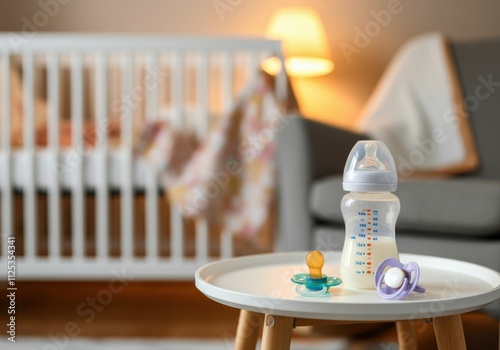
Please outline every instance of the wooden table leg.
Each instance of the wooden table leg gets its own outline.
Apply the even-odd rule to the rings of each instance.
[[[437,343],[440,350],[465,350],[466,346],[464,334],[460,315],[453,315],[451,316],[438,317],[433,320]]]
[[[246,310],[241,310],[238,323],[234,350],[255,350],[257,341],[261,332],[264,316],[263,314],[250,311]]]
[[[292,331],[293,328],[294,318],[290,317],[278,316],[268,314],[265,316],[264,327],[261,350],[287,350],[290,348]]]
[[[414,328],[412,322],[412,321],[405,320],[396,322],[397,334],[398,342],[400,350],[417,350],[417,345],[416,341]]]

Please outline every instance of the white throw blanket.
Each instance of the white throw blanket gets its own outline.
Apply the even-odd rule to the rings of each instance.
[[[461,93],[460,87],[446,39],[439,32],[418,37],[410,41],[395,55],[363,111],[361,120],[360,131],[375,139],[382,140],[389,148],[394,157],[400,177],[408,177],[416,173],[426,172],[453,173],[473,170],[478,166],[478,160]]]

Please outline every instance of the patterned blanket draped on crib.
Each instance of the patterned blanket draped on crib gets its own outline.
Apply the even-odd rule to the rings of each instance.
[[[274,79],[262,71],[240,97],[234,108],[229,112],[224,114],[217,127],[211,130],[206,139],[198,141],[196,137],[176,129],[166,121],[155,121],[147,124],[138,139],[136,150],[155,166],[164,185],[171,203],[178,206],[186,217],[202,217],[213,223],[219,224],[230,232],[250,236],[257,234],[266,221],[273,205],[275,182],[275,134],[283,128],[285,115],[298,111],[296,100],[289,85],[286,101],[277,100],[274,87]]]

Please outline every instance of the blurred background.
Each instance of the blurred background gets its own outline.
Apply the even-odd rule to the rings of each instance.
[[[301,0],[140,0],[0,0],[0,32],[23,32],[28,40],[32,33],[43,32],[116,33],[210,36],[266,36],[272,16],[280,9],[297,6],[310,8],[318,13],[324,28],[327,42],[326,55],[334,64],[333,72],[315,77],[292,77],[291,81],[303,114],[310,118],[346,129],[355,129],[361,110],[394,54],[405,42],[417,35],[438,30],[455,42],[500,37],[500,0],[466,0],[383,0],[361,1]],[[234,333],[239,311],[213,303],[200,294],[190,282],[153,282],[132,284],[91,324],[82,324],[82,337],[130,336],[163,337],[221,337],[229,329]],[[106,287],[108,282],[74,283],[59,282],[47,284],[40,282],[26,282],[18,295],[22,334],[40,336],[62,331],[69,320],[77,319],[75,309],[84,300]],[[486,342],[497,344],[497,320],[487,319],[487,323],[480,323],[477,315],[471,315],[466,326],[468,337],[482,338]],[[378,345],[395,340],[395,331],[382,329]],[[432,327],[428,327],[422,338],[433,340]],[[487,331],[489,338],[482,336],[481,328]],[[474,339],[473,343],[480,344],[481,339]]]
[[[0,3],[0,31],[30,31],[30,24],[40,31],[136,33],[151,33],[181,35],[236,35],[263,36],[272,14],[280,8],[294,6],[307,6],[318,12],[324,25],[329,46],[329,55],[335,66],[332,73],[316,78],[296,78],[292,81],[304,114],[312,118],[345,128],[353,128],[360,111],[392,56],[405,41],[416,35],[432,31],[441,31],[452,40],[467,40],[500,36],[500,24],[497,17],[500,12],[500,2],[493,0],[463,1],[447,0],[440,1],[426,0],[378,0],[363,2],[316,0],[279,0],[275,1],[221,0],[185,0],[181,1],[165,0],[56,0],[22,1],[7,0]],[[50,16],[36,17],[42,10]]]

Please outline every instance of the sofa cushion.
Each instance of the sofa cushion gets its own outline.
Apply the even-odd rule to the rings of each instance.
[[[398,190],[394,193],[399,197],[401,204],[401,211],[397,221],[397,230],[442,233],[478,237],[486,237],[500,234],[500,181],[479,179],[468,177],[456,177],[443,179],[418,179],[406,180],[398,185]],[[310,194],[310,206],[313,216],[317,219],[343,226],[343,219],[340,208],[341,199],[346,193],[342,188],[342,176],[335,176],[316,181],[313,185]]]
[[[499,111],[500,107],[499,89],[500,73],[500,38],[492,38],[492,39],[455,42],[451,45],[457,72],[463,91],[464,101],[468,108],[469,117],[468,119],[474,132],[475,143],[480,159],[480,166],[473,176],[494,179],[500,179],[500,164],[497,151],[499,147],[498,132],[500,125]]]

